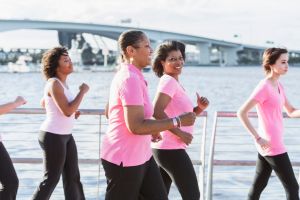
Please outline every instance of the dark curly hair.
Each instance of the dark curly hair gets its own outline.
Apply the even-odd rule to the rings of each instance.
[[[48,80],[48,79],[56,76],[56,71],[59,64],[59,60],[62,55],[68,55],[68,52],[66,48],[61,46],[59,47],[55,47],[51,49],[50,49],[43,54],[42,61],[42,71],[46,79]]]
[[[185,44],[182,43],[178,41],[170,40],[171,41],[166,41],[161,44],[156,48],[153,61],[152,68],[156,75],[159,77],[163,76],[164,71],[161,61],[165,61],[171,51],[180,51],[182,55],[184,60],[185,60]]]
[[[263,58],[263,63],[262,65],[266,74],[269,74],[271,71],[271,67],[269,66],[275,64],[277,60],[281,55],[282,54],[288,53],[288,50],[284,48],[278,48],[272,47],[274,48],[269,48],[264,51]]]

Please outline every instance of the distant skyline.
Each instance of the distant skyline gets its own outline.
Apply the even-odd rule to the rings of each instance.
[[[25,19],[74,22],[121,25],[121,20],[131,19],[131,23],[123,23],[123,25],[130,26],[190,34],[205,37],[241,43],[264,46],[284,46],[290,49],[300,50],[300,27],[299,23],[300,15],[299,9],[300,5],[300,0],[253,0],[249,1],[237,0],[153,0],[149,1],[137,0],[129,0],[125,1],[119,0],[62,0],[64,1],[52,0],[51,2],[39,0],[28,0],[24,1],[12,0],[0,0],[0,19]],[[13,46],[17,45],[31,47],[53,46],[57,42],[55,31],[23,31],[22,33],[26,35],[26,39],[18,37],[20,31],[12,32],[0,32],[0,46]]]

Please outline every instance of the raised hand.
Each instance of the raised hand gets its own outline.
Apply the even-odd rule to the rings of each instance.
[[[20,106],[27,103],[27,101],[21,96],[17,96],[14,102],[19,106]]]
[[[87,84],[83,83],[79,86],[79,90],[83,92],[84,94],[88,92],[89,88],[89,86]]]
[[[209,103],[208,99],[205,97],[200,96],[196,91],[197,100],[197,104],[199,108],[203,111],[204,110],[208,107]]]

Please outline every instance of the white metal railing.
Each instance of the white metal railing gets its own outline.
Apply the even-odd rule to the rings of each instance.
[[[237,115],[236,112],[227,112],[219,111],[215,113],[210,141],[209,152],[206,191],[206,200],[210,200],[214,199],[214,176],[216,172],[214,172],[214,167],[219,167],[221,176],[226,177],[228,182],[223,183],[223,188],[219,187],[220,191],[217,196],[225,195],[221,199],[227,199],[226,195],[231,195],[229,199],[246,199],[245,193],[250,187],[252,181],[252,177],[255,173],[254,169],[256,162],[257,154],[253,142],[248,134],[237,119]],[[297,150],[298,139],[296,143],[292,133],[286,135],[287,146],[290,146],[292,150],[288,151],[292,162],[293,167],[300,167],[300,161],[295,161],[299,156],[299,147]],[[279,184],[275,188],[280,186],[279,190],[272,190],[273,196],[270,196],[271,191],[265,193],[269,193],[269,199],[280,199],[284,198],[284,193]],[[234,197],[232,192],[236,193],[238,189],[244,190],[242,197]],[[256,112],[250,112],[248,116],[253,120],[257,120],[257,116]],[[285,128],[295,129],[299,130],[299,126],[292,125],[290,126],[285,126]],[[239,174],[240,180],[234,180],[231,178],[237,174]],[[286,121],[292,120],[291,118],[287,119],[288,117],[285,112],[283,115]],[[229,184],[236,184],[235,188],[229,188]],[[244,170],[243,167],[250,167],[250,170]],[[237,120],[234,122],[228,120],[229,118]],[[236,133],[236,129],[239,129],[240,135]],[[217,142],[217,132],[220,135]],[[221,118],[225,123],[220,123]],[[232,194],[223,194],[227,192]],[[219,151],[215,149],[219,147]],[[218,154],[218,158],[216,158],[216,154]],[[276,184],[272,182],[271,184]],[[245,158],[247,159],[240,159]]]
[[[32,194],[42,177],[42,172],[43,168],[42,163],[42,152],[38,144],[37,137],[39,131],[39,127],[44,118],[45,110],[37,108],[18,108],[8,113],[11,115],[5,115],[1,116],[0,125],[5,140],[5,144],[11,156],[20,180],[20,185],[17,198],[28,199]],[[78,150],[79,165],[83,184],[85,192],[86,199],[104,199],[106,182],[102,166],[100,160],[100,148],[101,138],[106,128],[107,124],[106,118],[104,116],[104,109],[80,109],[81,117],[77,120],[73,131],[73,135],[76,141]],[[205,148],[206,134],[207,112],[203,112],[198,117],[204,120],[200,124],[196,126],[195,131],[197,133],[194,137],[193,145],[196,145],[196,151],[198,156],[192,160],[194,167],[199,166],[198,171],[198,177],[201,194],[201,199],[204,200],[205,176]],[[61,183],[59,185],[53,194],[51,198],[57,200],[64,198]],[[14,134],[19,134],[17,138]],[[20,142],[22,146],[18,145]],[[200,149],[198,145],[201,145]]]
[[[203,112],[198,116],[200,116],[204,117],[203,121],[202,130],[202,136],[200,146],[201,144],[200,162],[198,163],[196,161],[192,161],[194,165],[198,164],[199,165],[199,171],[198,178],[200,190],[201,200],[204,200],[205,198],[205,161],[206,150],[205,152],[206,146],[206,137],[207,119],[208,115],[206,111],[204,112]]]
[[[39,182],[42,178],[43,163],[42,153],[37,140],[40,125],[44,119],[45,110],[37,108],[19,108],[10,112],[9,115],[5,115],[1,116],[0,125],[5,140],[4,143],[11,156],[20,180],[20,184],[17,199],[29,199],[32,195]],[[78,160],[81,173],[82,181],[87,199],[102,199],[104,195],[104,188],[100,188],[105,182],[100,162],[100,150],[101,132],[106,124],[106,120],[102,117],[104,114],[104,109],[80,109],[81,115],[76,122],[73,131],[73,135],[77,143],[78,155]],[[60,182],[54,192],[51,199],[64,199],[63,194],[63,190],[61,182]]]

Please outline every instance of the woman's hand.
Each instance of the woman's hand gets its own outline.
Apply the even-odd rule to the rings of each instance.
[[[197,99],[197,104],[200,110],[201,108],[202,112],[204,110],[208,107],[209,103],[208,99],[205,97],[200,96],[196,91]]]
[[[79,86],[79,90],[84,93],[84,94],[88,92],[89,88],[89,86],[87,84],[83,83]]]
[[[81,113],[78,109],[75,113],[75,119],[78,119]]]
[[[27,101],[21,96],[17,96],[14,102],[17,104],[17,107],[27,103]]]
[[[154,142],[158,142],[162,140],[162,137],[160,133],[159,132],[151,135],[152,137],[151,141]]]
[[[178,116],[180,118],[181,126],[192,126],[194,123],[196,118],[196,114],[193,112],[187,112],[189,113],[184,113]]]
[[[261,149],[266,149],[270,147],[270,145],[269,141],[266,140],[260,137],[258,140],[255,141],[263,148]]]
[[[186,132],[180,130],[176,135],[187,145],[191,144],[191,143],[193,139],[193,137],[190,133]]]

